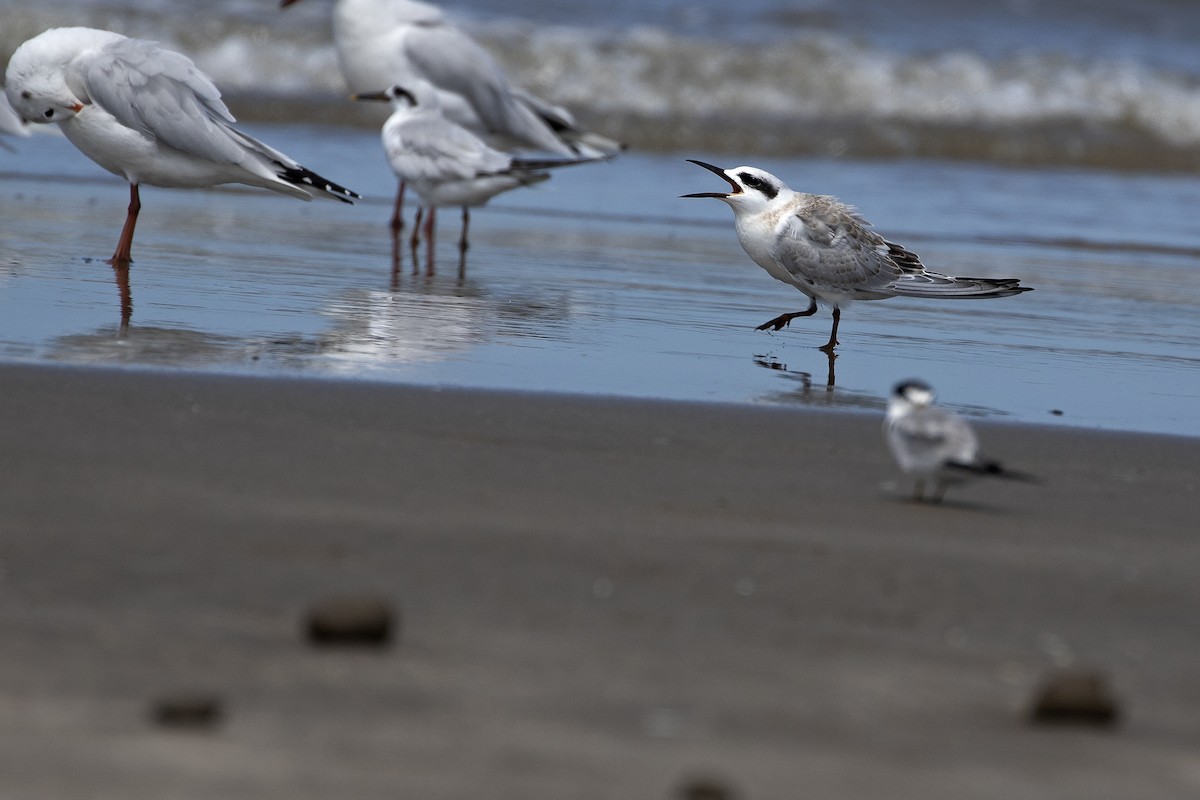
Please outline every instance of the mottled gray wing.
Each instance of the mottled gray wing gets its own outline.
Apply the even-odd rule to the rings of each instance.
[[[241,143],[229,127],[235,121],[221,99],[219,90],[186,56],[160,47],[155,43],[136,39],[121,39],[83,57],[78,61],[79,77],[88,98],[128,127],[139,131],[175,149],[219,162],[241,163],[245,156]]]
[[[892,421],[888,431],[890,443],[900,460],[922,469],[933,469],[951,462],[962,464],[973,464],[977,456],[978,442],[974,432],[964,419],[952,412],[937,408],[924,408]]]
[[[382,136],[383,146],[393,168],[404,180],[438,182],[473,178],[480,175],[502,172],[509,168],[512,161],[511,156],[493,149],[471,132],[447,120],[439,114],[428,114],[424,116],[410,118],[397,125],[385,125]]]
[[[864,298],[889,296],[888,288],[900,275],[901,269],[890,257],[890,245],[850,208],[831,197],[814,196],[780,227],[777,242],[777,252],[782,265],[802,282]]]

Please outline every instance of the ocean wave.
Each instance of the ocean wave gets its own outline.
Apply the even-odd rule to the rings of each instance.
[[[503,23],[468,26],[519,83],[575,112],[584,124],[643,149],[782,155],[817,154],[860,157],[907,156],[985,160],[1019,164],[1087,165],[1119,169],[1200,169],[1200,78],[1127,60],[1092,59],[1049,53],[1024,53],[995,58],[964,50],[919,54],[882,48],[827,32],[805,32],[750,48],[745,43],[680,37],[656,28],[602,31]],[[91,11],[70,20],[156,39],[190,54],[216,80],[239,117],[356,125],[378,124],[378,118],[347,102],[323,15],[209,19],[198,26],[169,15]],[[9,12],[0,39],[0,58],[6,58],[21,40],[55,24],[69,24],[51,11]]]

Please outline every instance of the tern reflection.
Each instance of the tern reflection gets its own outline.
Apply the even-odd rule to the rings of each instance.
[[[828,372],[824,384],[814,380],[810,372],[789,369],[788,364],[769,354],[755,355],[753,359],[755,365],[776,371],[781,379],[790,383],[789,388],[764,394],[761,399],[771,403],[798,404],[817,406],[882,410],[885,404],[884,400],[871,393],[834,387],[834,362],[837,354],[827,353]]]
[[[836,384],[835,362],[839,355],[831,350],[823,351],[827,359],[827,370],[824,388],[827,392],[832,393]],[[789,372],[787,366],[770,355],[754,355],[754,362],[759,366],[780,371]],[[808,372],[793,372],[792,374],[799,376],[804,376],[804,381],[811,391],[812,379],[812,374]]]

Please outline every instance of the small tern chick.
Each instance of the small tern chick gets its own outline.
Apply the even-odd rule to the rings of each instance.
[[[462,229],[459,244],[461,252],[468,248],[469,208],[484,205],[495,195],[550,179],[547,169],[596,161],[594,157],[548,159],[523,159],[493,148],[474,133],[443,116],[438,104],[438,94],[426,82],[417,82],[408,87],[396,85],[383,91],[354,94],[353,99],[361,101],[386,101],[392,104],[393,112],[383,125],[381,139],[389,163],[400,180],[411,185],[423,204],[411,238],[414,247],[420,238],[420,213],[426,213],[426,240],[431,242],[436,210],[439,206],[458,206],[462,208]]]
[[[67,139],[97,164],[130,182],[130,203],[126,221],[111,262],[128,265],[140,202],[139,185],[191,188],[237,183],[264,188],[306,200],[320,196],[348,202],[359,195],[312,172],[284,154],[234,128],[234,120],[212,82],[185,56],[153,43],[98,29],[74,27],[49,29],[21,44],[10,59],[6,73],[6,95],[14,110],[27,122],[57,123]]]
[[[935,394],[931,387],[918,380],[906,380],[896,385],[889,402],[884,424],[884,434],[891,453],[904,473],[915,477],[913,500],[924,501],[925,480],[932,479],[934,486],[930,501],[940,503],[947,487],[980,476],[986,476],[1036,482],[1032,476],[1005,469],[998,462],[981,457],[977,436],[967,422],[958,414],[932,405]]]
[[[773,277],[796,288],[811,299],[807,310],[783,314],[757,327],[779,331],[794,318],[815,314],[819,301],[832,306],[833,325],[829,340],[820,349],[830,354],[838,343],[837,333],[842,309],[854,300],[876,300],[899,296],[942,299],[967,299],[1004,297],[1032,290],[1018,285],[1020,279],[958,278],[927,270],[916,254],[883,238],[851,207],[833,197],[795,192],[770,173],[752,166],[724,169],[699,161],[687,159],[727,180],[731,191],[687,194],[684,198],[717,198],[734,210],[736,235],[747,254]]]
[[[415,0],[337,0],[333,8],[333,34],[341,71],[351,93],[375,92],[383,87],[398,85],[410,88],[423,80],[433,87],[444,116],[485,139],[491,146],[505,150],[517,148],[568,158],[613,156],[625,148],[621,143],[579,127],[570,113],[512,84],[502,68],[482,46],[445,16],[438,6]],[[404,183],[400,183],[391,226],[400,229]],[[280,0],[284,8],[298,0]]]

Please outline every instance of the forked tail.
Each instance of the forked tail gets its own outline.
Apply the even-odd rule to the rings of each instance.
[[[894,293],[898,296],[904,296],[924,298],[973,299],[1005,297],[1033,290],[1032,287],[1019,286],[1020,279],[1012,278],[993,279],[989,278],[955,277],[924,271],[919,272],[905,272],[892,286]]]

